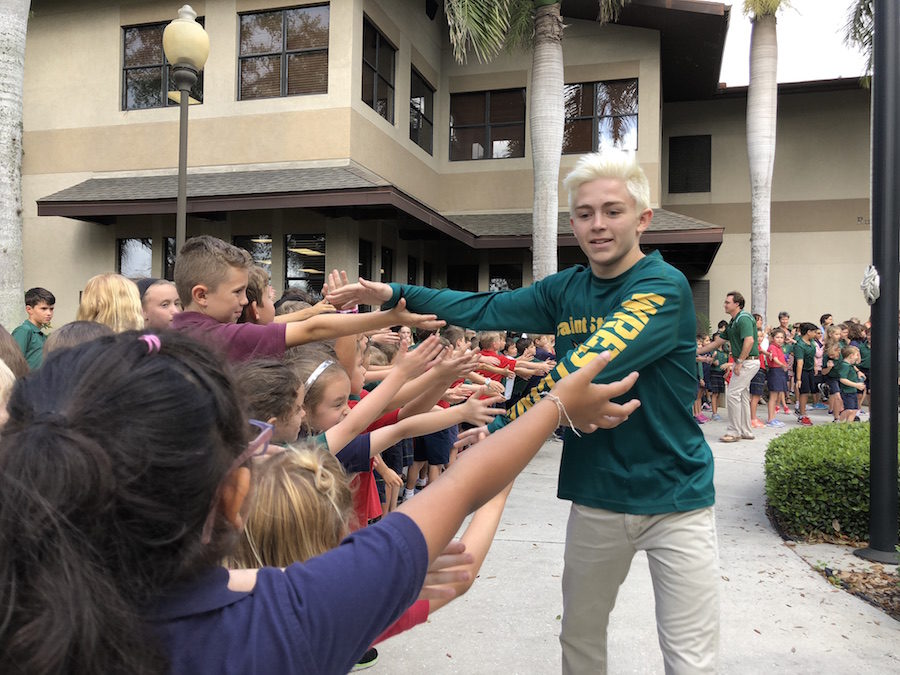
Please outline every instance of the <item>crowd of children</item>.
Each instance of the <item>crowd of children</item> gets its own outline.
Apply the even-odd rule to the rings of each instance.
[[[491,331],[475,335],[481,349],[471,350],[466,331],[406,310],[402,301],[388,312],[361,312],[287,294],[276,303],[267,275],[246,252],[211,236],[190,239],[178,254],[174,283],[156,279],[133,281],[112,273],[92,278],[83,292],[76,321],[47,333],[56,299],[45,289],[30,289],[24,297],[28,319],[10,335],[0,329],[0,532],[8,545],[0,548],[0,597],[6,610],[0,629],[0,669],[4,672],[214,672],[231,671],[343,673],[375,662],[374,643],[415,625],[470,586],[493,538],[512,479],[563,420],[587,431],[615,426],[639,405],[611,403],[630,388],[636,376],[605,386],[590,383],[609,358],[604,355],[557,384],[552,395],[508,427],[466,450],[466,460],[456,462],[453,447],[459,425],[483,426],[555,366],[552,336],[513,336]],[[467,513],[476,512],[459,543],[449,543]]]
[[[750,385],[751,427],[781,428],[786,424],[777,418],[779,414],[791,415],[790,404],[800,426],[813,426],[808,413],[809,409],[827,410],[833,421],[861,421],[865,415],[862,409],[869,395],[868,377],[871,360],[869,333],[870,324],[855,317],[836,325],[831,314],[823,314],[817,323],[807,322],[791,323],[789,313],[783,310],[778,316],[779,323],[775,328],[763,327],[761,315],[753,314],[757,321],[760,368]],[[720,397],[728,383],[733,358],[727,342],[721,348],[698,357],[698,391],[693,415],[699,424],[719,419]],[[763,420],[758,417],[758,403],[766,400],[767,418]],[[698,349],[710,343],[710,335],[697,335]],[[717,327],[720,332],[726,324],[723,320]]]

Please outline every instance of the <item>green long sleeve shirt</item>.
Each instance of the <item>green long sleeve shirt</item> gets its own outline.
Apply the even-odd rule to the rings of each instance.
[[[505,329],[533,333],[556,333],[556,354],[563,355],[556,368],[508,412],[511,420],[527,410],[562,377],[588,362],[598,353],[609,349],[613,358],[595,381],[611,382],[639,370],[637,385],[622,399],[640,398],[642,406],[624,423],[615,428],[578,436],[566,431],[558,484],[558,496],[582,505],[624,513],[651,514],[693,510],[714,504],[712,454],[690,410],[696,393],[696,322],[691,291],[685,277],[654,251],[617,278],[602,280],[580,265],[513,292],[473,293],[391,284],[394,292],[388,307],[404,297],[410,311],[434,313],[453,324],[481,330]]]

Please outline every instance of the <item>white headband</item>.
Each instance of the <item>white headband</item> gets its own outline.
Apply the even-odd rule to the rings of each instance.
[[[334,364],[334,360],[325,360],[312,372],[306,381],[305,385],[305,389],[309,389],[323,372],[330,366]]]

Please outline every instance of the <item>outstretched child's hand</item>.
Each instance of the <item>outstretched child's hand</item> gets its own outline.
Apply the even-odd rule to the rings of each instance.
[[[459,432],[457,440],[453,447],[455,450],[462,450],[486,438],[489,434],[486,424],[481,426],[473,427],[464,431]]]
[[[415,378],[439,363],[443,356],[444,349],[437,336],[430,336],[415,349],[407,352],[408,345],[405,340],[401,341],[397,359],[394,364],[394,370],[398,371],[408,380]]]
[[[395,471],[386,465],[382,458],[379,455],[374,458],[374,468],[384,481],[386,485],[391,486],[398,487],[403,484],[403,480]]]
[[[393,294],[391,287],[385,283],[367,281],[361,277],[357,283],[349,283],[346,271],[333,270],[329,275],[325,297],[332,304],[337,307],[350,306],[362,304],[374,306],[379,306],[390,299]]]
[[[445,321],[438,319],[436,315],[432,314],[419,314],[410,312],[406,308],[406,303],[405,299],[401,298],[395,307],[388,311],[392,318],[391,325],[400,325],[413,326],[429,330],[436,330],[446,325]]]
[[[442,552],[428,568],[418,600],[428,600],[451,599],[456,596],[456,589],[451,584],[469,581],[470,573],[467,569],[457,569],[463,565],[469,565],[474,561],[471,554],[465,552],[465,544],[458,540],[451,540]]]
[[[505,414],[506,410],[502,408],[495,408],[491,407],[494,403],[498,403],[504,399],[500,396],[494,396],[482,399],[479,397],[487,395],[487,389],[482,387],[481,391],[475,392],[465,403],[461,405],[461,410],[465,416],[465,420],[471,424],[480,426],[488,423],[492,421],[497,414]]]
[[[624,404],[613,403],[611,399],[623,395],[632,388],[638,377],[638,372],[633,372],[621,380],[607,384],[593,384],[592,380],[600,373],[609,361],[610,357],[608,350],[600,353],[584,366],[559,381],[550,393],[558,397],[564,409],[563,423],[570,422],[578,430],[590,433],[599,428],[609,429],[619,425],[640,406],[640,401],[633,399]]]
[[[451,352],[445,355],[443,359],[435,368],[440,371],[442,377],[451,378],[462,378],[478,367],[479,357],[479,352],[467,352],[463,350],[459,352]]]

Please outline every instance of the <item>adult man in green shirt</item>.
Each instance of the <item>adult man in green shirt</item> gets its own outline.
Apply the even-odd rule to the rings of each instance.
[[[471,293],[362,281],[331,290],[326,297],[338,304],[392,304],[402,296],[410,306],[428,307],[453,324],[486,330],[507,329],[540,334],[555,332],[559,365],[509,411],[512,419],[528,409],[565,374],[584,365],[602,351],[610,351],[611,360],[596,381],[612,382],[636,370],[641,374],[633,390],[642,406],[617,428],[583,436],[566,430],[557,495],[572,502],[566,540],[561,640],[564,673],[606,673],[606,638],[609,615],[636,550],[646,550],[654,585],[659,640],[668,673],[715,673],[718,641],[718,563],[713,511],[714,495],[712,454],[690,411],[696,393],[695,318],[691,290],[684,276],[655,253],[645,256],[640,249],[640,237],[652,220],[648,180],[630,153],[608,152],[583,156],[566,179],[573,231],[590,267],[576,266],[511,292]]]
[[[709,343],[698,350],[698,354],[704,354],[720,347],[728,340],[734,360],[731,378],[726,389],[726,396],[729,420],[725,435],[719,439],[723,442],[734,442],[744,439],[752,440],[750,405],[750,382],[760,368],[756,322],[752,315],[744,311],[745,299],[739,291],[731,291],[726,296],[724,303],[724,311],[732,317],[728,326]]]

